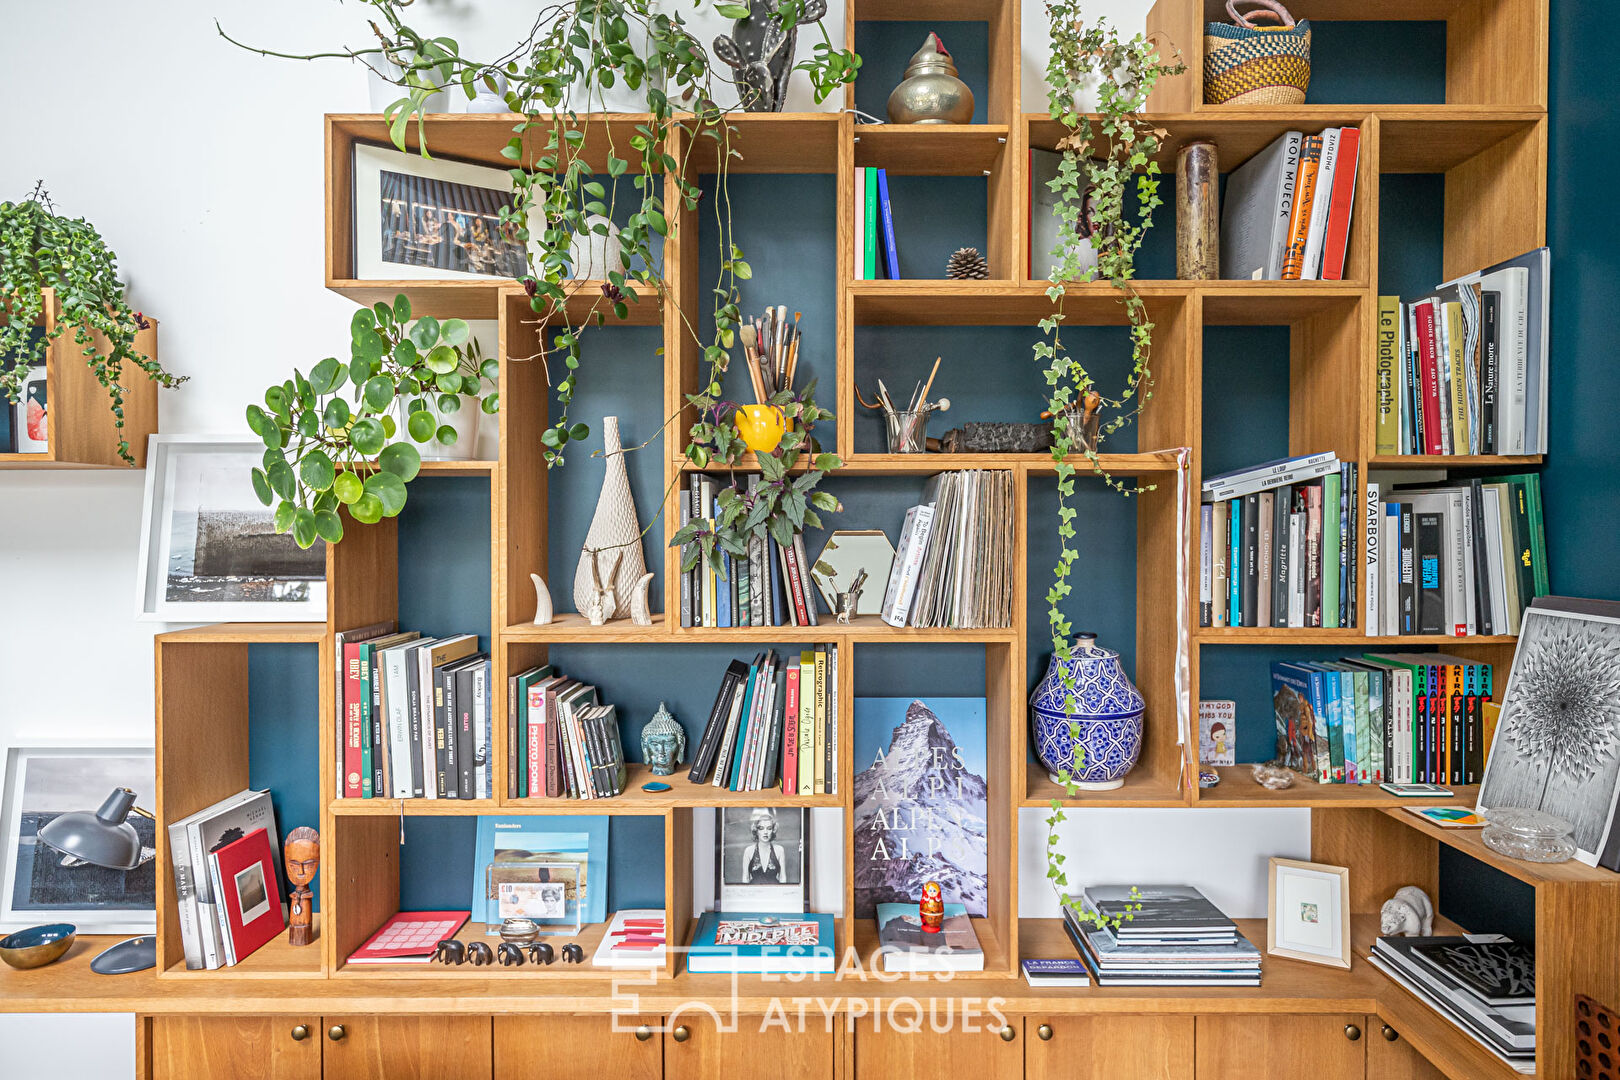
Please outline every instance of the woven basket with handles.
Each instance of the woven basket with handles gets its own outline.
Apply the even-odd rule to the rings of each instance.
[[[1204,103],[1215,105],[1294,105],[1304,103],[1310,78],[1311,29],[1308,20],[1297,22],[1277,0],[1227,0],[1226,9],[1233,22],[1205,24]],[[1257,26],[1252,20],[1258,18],[1275,19],[1278,26]],[[1246,14],[1238,12],[1239,3],[1259,9]]]

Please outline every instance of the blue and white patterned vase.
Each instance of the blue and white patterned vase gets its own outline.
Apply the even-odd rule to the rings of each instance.
[[[1079,634],[1068,662],[1053,656],[1046,675],[1030,697],[1036,753],[1055,783],[1060,783],[1059,770],[1067,767],[1078,789],[1100,791],[1122,787],[1125,775],[1135,766],[1141,750],[1145,701],[1123,670],[1117,652],[1097,645],[1095,634]],[[1070,733],[1071,722],[1077,724],[1082,763],[1075,769],[1075,742]],[[1074,685],[1072,692],[1065,689],[1065,671]]]

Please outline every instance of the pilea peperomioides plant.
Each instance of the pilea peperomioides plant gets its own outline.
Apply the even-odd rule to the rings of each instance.
[[[498,411],[497,360],[483,358],[465,320],[423,317],[412,322],[409,298],[399,294],[392,306],[381,303],[356,311],[352,321],[350,357],[346,364],[331,356],[314,364],[307,377],[295,369],[291,378],[266,390],[263,405],[247,406],[247,424],[266,444],[262,467],[253,470],[252,483],[262,503],[275,506],[275,525],[306,549],[318,538],[337,543],[343,534],[340,505],[358,522],[371,523],[397,515],[406,504],[406,484],[418,474],[421,453],[408,441],[389,442],[399,434],[396,413],[403,415],[406,429],[415,442],[454,442],[456,432],[440,418],[464,406],[463,397],[473,397],[486,414]]]

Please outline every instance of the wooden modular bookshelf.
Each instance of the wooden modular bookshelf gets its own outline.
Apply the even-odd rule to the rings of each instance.
[[[375,1013],[587,1011],[609,1009],[603,971],[442,968],[383,974],[346,967],[344,959],[398,907],[402,817],[601,812],[662,820],[664,905],[674,941],[684,943],[692,925],[694,809],[742,803],[842,809],[844,914],[835,920],[837,941],[869,956],[876,929],[853,912],[853,706],[856,670],[880,645],[954,643],[983,648],[987,707],[989,913],[975,923],[987,955],[985,974],[938,986],[941,996],[988,987],[1030,1020],[1049,1013],[1189,1015],[1222,1014],[1360,1014],[1396,1026],[1443,1074],[1466,1079],[1516,1075],[1364,962],[1381,902],[1404,883],[1437,891],[1440,846],[1451,846],[1532,886],[1537,896],[1539,1076],[1572,1075],[1571,994],[1620,1003],[1613,950],[1588,948],[1592,927],[1611,946],[1620,930],[1620,876],[1584,867],[1537,867],[1496,857],[1472,834],[1427,828],[1378,789],[1300,784],[1279,793],[1258,787],[1239,765],[1213,791],[1196,788],[1196,748],[1177,745],[1176,492],[1179,447],[1195,483],[1203,463],[1205,326],[1289,327],[1288,451],[1330,451],[1367,468],[1536,467],[1540,457],[1387,458],[1376,455],[1372,398],[1382,175],[1443,173],[1443,272],[1448,276],[1520,253],[1544,242],[1547,182],[1547,0],[1309,0],[1293,7],[1314,20],[1445,20],[1448,24],[1445,104],[1314,104],[1290,108],[1212,107],[1201,104],[1202,21],[1217,16],[1221,0],[1159,0],[1148,27],[1180,51],[1190,70],[1157,90],[1149,107],[1169,136],[1160,160],[1169,169],[1187,139],[1212,139],[1228,172],[1287,130],[1357,125],[1364,133],[1345,281],[1334,282],[1142,281],[1137,285],[1156,323],[1154,398],[1138,421],[1137,453],[1103,455],[1108,470],[1158,485],[1137,500],[1136,681],[1149,704],[1142,760],[1119,791],[1058,799],[1077,808],[1310,808],[1313,858],[1352,867],[1356,965],[1348,972],[1268,958],[1261,989],[1032,991],[1017,977],[1020,957],[1067,952],[1057,920],[1018,918],[1020,849],[1041,846],[1020,834],[1019,813],[1063,795],[1029,753],[1026,670],[1043,643],[1026,633],[1031,591],[1028,546],[1031,483],[1054,472],[1043,455],[893,455],[855,452],[856,326],[1028,326],[1052,310],[1042,281],[1028,278],[1028,148],[1053,146],[1060,133],[1035,100],[1019,100],[1019,4],[1011,0],[849,0],[846,43],[858,49],[865,21],[970,19],[987,23],[991,57],[984,123],[920,128],[857,124],[849,113],[737,116],[730,138],[736,172],[821,174],[836,183],[836,360],[832,431],[852,482],[970,467],[1012,471],[1017,495],[1016,606],[1009,629],[898,630],[866,617],[845,626],[715,629],[679,627],[679,575],[666,572],[654,624],[591,626],[571,611],[535,627],[530,573],[540,573],[564,607],[576,551],[548,551],[549,480],[538,436],[548,423],[550,395],[541,366],[519,360],[541,351],[546,325],[515,281],[359,281],[352,276],[349,150],[356,141],[386,142],[380,116],[326,116],[326,286],[363,304],[407,292],[417,313],[499,320],[502,396],[498,460],[430,465],[433,473],[487,478],[490,520],[489,643],[497,686],[562,645],[831,643],[841,648],[839,795],[734,794],[672,778],[672,792],[646,794],[638,765],[623,797],[591,803],[514,798],[506,789],[505,695],[496,694],[493,799],[469,801],[334,800],[333,632],[399,616],[399,525],[352,526],[328,554],[329,617],[325,625],[237,625],[178,631],[157,638],[158,809],[172,821],[246,785],[248,774],[247,653],[257,643],[304,644],[319,667],[320,823],[324,841],[319,944],[303,951],[278,947],[232,971],[184,972],[170,877],[160,872],[160,974],[114,985],[63,967],[59,1001],[0,972],[0,999],[30,1007],[116,1008],[139,987],[141,1012],[298,1013],[305,993]],[[916,176],[985,176],[989,281],[854,281],[853,169],[868,164]],[[714,225],[681,206],[665,178],[670,235],[663,250],[668,302],[649,294],[632,306],[631,325],[662,327],[662,415],[679,417],[632,467],[661,469],[666,492],[684,475],[685,396],[699,386],[702,353],[678,314],[703,310],[698,254]],[[1243,645],[1351,650],[1437,646],[1508,670],[1514,638],[1368,638],[1361,630],[1197,629],[1196,551],[1190,551],[1188,700],[1196,701],[1205,651]],[[432,152],[498,166],[515,116],[430,116],[425,131]],[[687,974],[674,959],[642,998],[647,1011],[730,990],[730,980]],[[1065,305],[1069,325],[1122,325],[1123,309],[1107,284],[1073,285]],[[616,114],[588,118],[587,145],[605,155],[604,131],[627,139],[644,116]],[[714,150],[673,133],[669,151],[695,172],[714,171]],[[600,300],[600,282],[571,288],[568,313],[579,318]],[[925,983],[863,980],[861,994],[928,993]],[[742,1011],[762,1007],[774,989],[744,978]],[[673,493],[650,543],[666,542],[677,516]],[[1209,1065],[1200,1051],[1198,1076],[1248,1076]],[[836,1072],[860,1071],[858,1051]],[[1158,227],[1174,229],[1169,199]]]

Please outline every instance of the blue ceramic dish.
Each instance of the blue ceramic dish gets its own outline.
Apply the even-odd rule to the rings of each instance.
[[[0,960],[17,969],[37,968],[54,962],[67,952],[76,939],[76,926],[64,923],[39,925],[18,931],[0,939]]]

